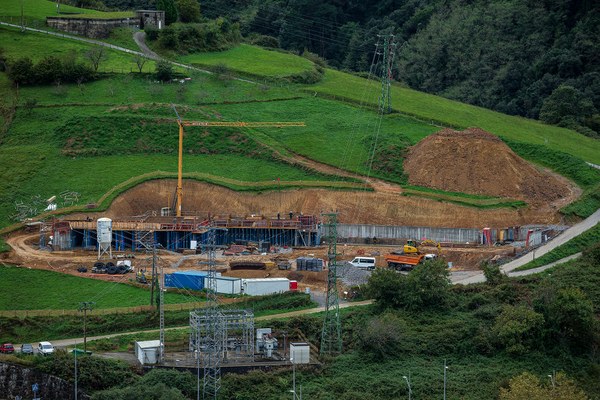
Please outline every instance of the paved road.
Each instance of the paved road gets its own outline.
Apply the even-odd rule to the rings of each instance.
[[[308,309],[295,311],[284,313],[256,317],[254,321],[281,319],[310,314],[322,312],[325,310],[325,307],[319,307]],[[149,330],[143,330],[131,332],[124,332],[112,334],[96,336],[91,336],[87,337],[87,342],[91,341],[125,335],[152,332],[159,332],[159,329],[153,329]],[[58,348],[63,348],[73,346],[77,344],[80,348],[83,342],[83,338],[71,338],[73,339],[50,340],[53,345]],[[367,300],[365,301],[344,303],[340,304],[340,309],[352,307],[364,306],[367,305],[372,304],[373,300]],[[189,325],[165,328],[165,330],[184,329],[189,327]],[[20,344],[14,346],[20,349]]]
[[[543,245],[519,258],[501,266],[501,271],[509,276],[521,276],[528,274],[517,275],[511,272],[517,268],[542,256],[559,246],[590,229],[600,222],[600,208],[588,218],[571,227],[555,238]],[[458,271],[451,274],[451,279],[453,283],[467,284],[484,282],[485,278],[482,272],[474,271]],[[565,258],[558,263],[565,263]]]
[[[133,34],[133,38],[136,43],[140,49],[144,54],[147,57],[154,60],[161,60],[161,57],[150,49],[146,44],[145,41],[146,33],[142,31],[138,31]]]

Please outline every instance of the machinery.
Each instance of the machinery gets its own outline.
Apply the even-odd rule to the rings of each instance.
[[[398,271],[409,271],[419,264],[425,261],[435,259],[437,256],[434,254],[396,254],[392,253],[385,256],[385,260],[388,264],[388,268],[394,269]]]
[[[422,246],[426,246],[437,247],[438,251],[438,256],[441,252],[441,243],[437,242],[430,239],[427,239],[420,242],[416,240],[410,239],[412,240],[407,240],[406,244],[403,247],[403,254],[422,254],[421,249]]]
[[[248,127],[252,128],[269,127],[305,127],[305,122],[244,122],[206,121],[183,121],[179,115],[174,105],[172,105],[174,111],[177,117],[176,121],[179,127],[178,169],[178,181],[176,191],[175,205],[176,217],[182,217],[182,201],[183,195],[182,178],[183,141],[184,126],[219,127]]]

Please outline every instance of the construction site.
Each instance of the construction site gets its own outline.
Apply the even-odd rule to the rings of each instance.
[[[3,256],[2,262],[109,281],[122,281],[120,275],[135,272],[135,285],[158,285],[160,312],[160,339],[136,343],[135,354],[141,365],[203,370],[204,398],[215,397],[219,389],[221,369],[260,368],[318,362],[317,354],[336,354],[341,350],[339,303],[351,299],[354,290],[367,283],[374,269],[389,268],[404,274],[433,258],[442,259],[450,271],[478,271],[483,263],[505,263],[559,235],[569,225],[557,210],[579,198],[581,190],[567,179],[524,161],[496,136],[476,128],[459,131],[443,129],[411,147],[403,163],[410,184],[440,191],[514,200],[515,207],[476,207],[438,199],[412,196],[410,191],[398,184],[351,173],[301,157],[289,161],[318,172],[351,177],[363,182],[363,190],[282,189],[257,193],[236,192],[216,185],[183,178],[183,138],[185,126],[209,126],[202,122],[181,120],[177,114],[179,130],[178,178],[148,180],[121,193],[105,211],[76,213],[24,221],[24,228],[8,235],[7,242],[13,250]],[[242,309],[222,309],[220,296],[265,295],[291,291],[309,293],[325,310],[320,350],[306,341],[287,343],[268,328],[256,328],[253,311]],[[188,349],[166,349],[164,335],[164,291],[172,289],[190,290],[207,296],[201,308],[190,311]],[[300,124],[277,122],[252,125],[286,127]],[[52,198],[48,200],[49,210],[56,211]],[[245,123],[233,123],[242,128]]]

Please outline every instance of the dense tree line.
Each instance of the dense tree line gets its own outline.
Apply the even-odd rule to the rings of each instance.
[[[241,23],[243,34],[257,33],[274,37],[284,49],[299,51],[306,49],[327,59],[333,67],[354,71],[369,70],[378,34],[394,34],[400,45],[395,78],[414,88],[510,114],[542,119],[547,122],[573,128],[592,136],[600,131],[600,6],[591,0],[499,0],[381,0],[372,2],[352,1],[343,2],[312,0],[285,1],[281,0],[239,0],[235,1],[207,0],[202,2],[203,14],[208,17],[224,16]],[[569,107],[560,107],[564,102],[570,103]]]

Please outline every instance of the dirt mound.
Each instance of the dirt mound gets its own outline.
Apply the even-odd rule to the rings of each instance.
[[[545,203],[557,200],[569,195],[571,190],[568,184],[551,173],[537,168],[518,156],[496,136],[477,128],[470,128],[462,132],[446,129],[427,137],[411,148],[404,163],[404,170],[409,174],[409,183],[443,190],[518,199],[536,203]]]
[[[290,210],[297,212],[302,212],[306,215],[318,215],[323,211],[338,210],[341,223],[446,227],[463,227],[506,226],[533,224],[560,224],[560,216],[555,207],[542,206],[523,209],[480,209],[443,202],[385,192],[346,191],[318,189],[296,189],[258,193],[237,192],[214,185],[184,179],[184,197],[183,206],[185,210],[197,211],[201,215],[229,214],[240,216],[254,214],[274,216],[280,211],[284,217]],[[153,180],[141,184],[127,191],[116,199],[107,211],[99,213],[89,213],[75,214],[72,218],[100,217],[124,218],[145,213],[150,210],[160,213],[160,207],[166,207],[172,199],[177,180]]]

